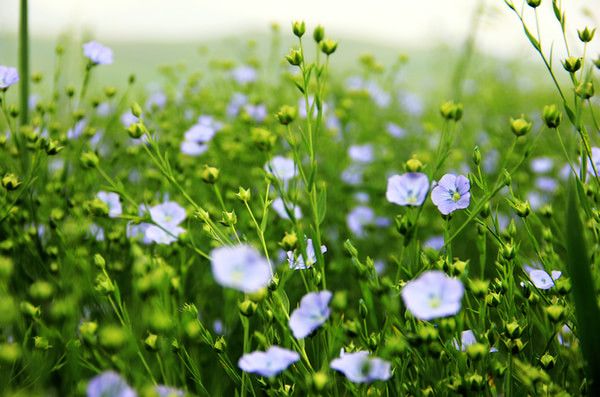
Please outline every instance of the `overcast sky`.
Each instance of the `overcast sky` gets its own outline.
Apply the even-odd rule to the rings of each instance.
[[[53,38],[67,30],[77,35],[84,31],[91,32],[99,41],[197,41],[217,36],[242,34],[254,31],[266,31],[271,22],[277,22],[287,29],[292,20],[303,19],[313,27],[317,22],[325,25],[328,33],[334,36],[355,38],[400,46],[410,44],[424,47],[441,42],[448,43],[462,43],[468,29],[472,13],[479,1],[485,2],[486,16],[482,22],[479,46],[486,51],[506,55],[519,55],[530,52],[517,20],[504,4],[503,0],[313,0],[131,0],[30,0],[30,22],[33,35]],[[575,28],[600,25],[600,0],[563,0],[572,34],[571,39],[576,40]],[[1,0],[0,32],[16,32],[18,23],[18,0]],[[556,27],[549,0],[543,0],[540,10],[542,29],[550,37],[558,39]],[[600,32],[593,42],[592,53],[600,53]]]

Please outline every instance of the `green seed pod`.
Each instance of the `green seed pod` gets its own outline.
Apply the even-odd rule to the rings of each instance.
[[[586,43],[590,42],[593,38],[596,30],[595,28],[591,30],[587,27],[583,28],[585,29],[579,30],[577,31],[579,39],[584,43]]]
[[[21,349],[19,345],[15,343],[4,343],[0,345],[0,362],[6,364],[10,365],[17,361],[21,356]]]
[[[131,106],[131,112],[136,118],[140,118],[142,115],[142,109],[140,105],[136,102],[133,102]]]
[[[531,129],[532,127],[532,123],[528,121],[523,117],[525,116],[521,116],[520,118],[515,119],[511,118],[510,121],[510,126],[512,131],[514,135],[518,137],[526,135]]]
[[[157,352],[159,349],[158,341],[159,343],[158,335],[150,333],[149,334],[144,340],[144,346],[148,351],[153,352]]]
[[[296,21],[292,23],[292,28],[293,34],[299,38],[300,38],[304,35],[306,30],[306,26],[304,21]]]
[[[297,115],[297,112],[295,108],[291,106],[285,105],[283,105],[277,113],[276,116],[280,123],[280,124],[284,125],[288,125],[294,121]]]
[[[127,333],[125,331],[122,327],[115,325],[107,325],[100,329],[98,336],[98,340],[100,345],[105,348],[112,351],[116,351],[122,348],[126,344],[128,337]]]
[[[416,173],[414,172],[419,172],[423,169],[423,164],[419,160],[415,158],[412,158],[405,162],[405,169],[409,172]]]
[[[444,119],[449,120],[458,121],[462,118],[463,112],[463,107],[462,103],[456,103],[452,101],[448,101],[440,106],[440,113]]]
[[[337,48],[338,44],[336,41],[330,39],[326,39],[319,43],[321,44],[320,45],[321,51],[328,56],[329,56],[335,52]]]
[[[12,173],[8,173],[2,178],[1,183],[4,188],[8,191],[13,191],[17,189],[22,183],[16,175]]]
[[[574,74],[576,72],[581,68],[582,63],[582,59],[577,57],[570,56],[563,61],[563,65],[564,69],[570,73]]]
[[[318,44],[324,39],[325,35],[325,31],[323,26],[321,25],[317,25],[313,32],[313,37],[314,41]]]
[[[556,358],[551,355],[547,353],[545,353],[540,359],[540,365],[541,365],[543,369],[548,370],[553,368],[556,363]]]
[[[472,360],[479,360],[483,358],[487,355],[489,351],[489,347],[487,345],[480,343],[476,343],[469,345],[466,349],[467,356]]]
[[[303,60],[303,55],[300,49],[291,49],[289,53],[285,57],[289,64],[293,66],[299,66],[302,64]]]
[[[579,84],[575,90],[575,93],[581,98],[586,100],[594,96],[594,87],[592,81],[587,81],[589,82],[583,82]]]
[[[295,232],[290,232],[292,233],[285,232],[285,234],[281,241],[279,243],[280,247],[281,247],[286,251],[292,251],[297,248],[298,244],[298,238]]]
[[[548,128],[556,128],[560,125],[562,118],[562,114],[556,105],[552,104],[553,105],[548,105],[544,106],[543,111],[543,115],[542,117],[544,121]]]
[[[83,152],[80,157],[80,162],[84,168],[96,168],[99,163],[99,159],[95,152],[87,151],[89,152]]]
[[[243,316],[250,317],[255,313],[257,309],[257,305],[256,303],[252,301],[247,299],[239,303],[238,306],[240,312]]]
[[[205,165],[204,168],[201,173],[201,178],[204,182],[208,184],[212,184],[216,183],[219,177],[220,172],[218,168]]]
[[[52,347],[49,343],[48,339],[42,336],[35,336],[34,339],[34,347],[39,350],[48,350]]]
[[[527,0],[527,4],[532,8],[536,8],[541,4],[541,0]]]

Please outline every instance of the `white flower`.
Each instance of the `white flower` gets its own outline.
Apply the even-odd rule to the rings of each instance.
[[[272,273],[270,265],[253,247],[244,244],[233,246],[225,246],[214,249],[211,253],[211,264],[213,276],[218,283],[223,286],[233,288],[246,293],[255,292],[267,286],[270,282]]]

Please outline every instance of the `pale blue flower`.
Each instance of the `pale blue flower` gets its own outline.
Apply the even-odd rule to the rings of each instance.
[[[535,287],[542,290],[546,290],[551,288],[555,285],[555,281],[562,276],[562,272],[555,270],[551,271],[550,276],[545,270],[533,267],[528,266],[524,266],[525,269],[531,281]]]
[[[299,354],[290,350],[276,346],[271,346],[266,352],[256,351],[251,353],[245,354],[239,359],[238,364],[239,368],[248,373],[254,373],[266,377],[273,377],[285,370],[291,365],[300,360]]]
[[[269,262],[255,249],[249,245],[244,244],[233,246],[225,246],[214,249],[211,253],[211,262],[212,272],[215,279],[220,285],[238,290],[247,293],[255,292],[267,286],[271,280],[272,272]]]
[[[284,183],[295,177],[297,174],[297,169],[295,164],[293,160],[282,156],[276,156],[272,158],[270,162],[265,165],[265,171],[272,173],[274,176]]]
[[[243,65],[236,68],[231,71],[231,75],[235,81],[239,84],[244,85],[256,81],[257,77],[257,73],[255,69],[247,65]]]
[[[359,185],[363,179],[363,169],[360,165],[352,164],[341,173],[341,179],[347,184],[353,186]]]
[[[328,306],[333,294],[329,291],[322,291],[320,292],[312,292],[307,294],[301,299],[300,306],[291,313],[289,321],[289,325],[295,338],[298,339],[303,339],[322,325],[330,317],[330,310]]]
[[[98,198],[102,201],[108,206],[109,210],[109,217],[114,218],[119,217],[122,213],[122,207],[118,193],[111,192],[99,191],[96,196]]]
[[[554,163],[554,162],[551,158],[545,157],[539,157],[531,160],[530,167],[533,172],[538,174],[547,173],[551,171],[553,167]]]
[[[137,225],[131,223],[127,225],[127,237],[136,239],[141,237],[145,244],[157,243],[167,245],[177,241],[178,238],[185,230],[178,225],[186,218],[185,209],[175,202],[169,201],[154,206],[149,209],[150,215],[155,224],[142,223]],[[145,208],[141,205],[139,213],[144,214]]]
[[[136,392],[132,389],[122,377],[115,372],[111,371],[105,371],[90,380],[87,386],[87,397],[135,397],[137,396]]]
[[[470,203],[470,182],[464,175],[445,174],[432,190],[431,195],[432,201],[443,215],[447,215],[457,210],[467,208]]]
[[[247,104],[244,108],[245,113],[249,116],[255,121],[259,123],[264,121],[267,115],[267,109],[265,105],[263,104]]]
[[[226,113],[230,117],[234,117],[238,115],[242,107],[246,105],[248,101],[247,96],[241,93],[234,93],[230,100],[229,104],[228,104]]]
[[[406,133],[405,129],[392,122],[388,122],[386,125],[386,129],[388,133],[392,136],[396,138],[400,138],[405,137]]]
[[[91,41],[83,45],[83,51],[85,56],[89,59],[91,63],[95,65],[106,64],[113,64],[113,53],[111,49],[95,41]]]
[[[82,119],[77,122],[76,122],[74,126],[67,131],[67,138],[70,139],[75,139],[80,137],[83,133],[87,125],[87,121],[86,119]]]
[[[306,269],[312,266],[317,262],[317,258],[315,250],[312,239],[306,239],[306,261],[302,254],[301,254],[296,251],[288,251],[287,256],[290,269],[299,270]],[[323,244],[321,247],[321,253],[327,253],[327,247]]]
[[[139,120],[138,116],[137,118],[130,110],[125,112],[121,115],[120,120],[122,125],[127,128],[131,125],[137,123]]]
[[[409,282],[404,286],[401,293],[404,303],[413,316],[421,320],[431,320],[436,318],[445,317],[457,314],[461,308],[461,302],[464,292],[464,288],[462,284],[459,280],[449,277],[444,273],[440,271],[426,271],[416,279]]]
[[[429,181],[426,174],[415,172],[401,174],[399,175],[393,175],[388,180],[386,194],[386,199],[392,203],[403,206],[421,206],[425,200],[429,189]]]
[[[374,153],[373,146],[369,144],[363,145],[353,145],[349,147],[348,152],[349,157],[354,161],[359,163],[363,163],[367,164],[372,162],[374,158]]]
[[[444,237],[440,235],[436,236],[433,236],[427,239],[423,244],[424,247],[433,249],[437,251],[441,250],[445,244]]]
[[[331,361],[330,366],[333,369],[342,372],[351,382],[358,383],[368,383],[379,380],[386,381],[391,377],[391,364],[383,359],[373,357],[369,357],[369,352],[365,351],[360,351],[353,353],[344,353],[342,350],[340,357]]]
[[[536,178],[535,182],[535,186],[540,190],[545,192],[552,193],[556,191],[558,187],[558,183],[554,178],[541,176],[541,177]]]
[[[283,200],[279,197],[272,201],[271,206],[275,211],[282,219],[289,220],[290,218],[286,210],[285,204]],[[288,209],[294,214],[294,219],[301,219],[303,215],[301,209],[298,205],[288,205]]]
[[[347,215],[346,220],[348,228],[358,237],[363,237],[365,233],[364,230],[365,227],[371,225],[375,222],[375,213],[373,209],[369,207],[365,206],[357,206]]]
[[[167,102],[167,97],[165,93],[161,91],[155,91],[150,95],[146,101],[145,106],[145,108],[150,110],[159,109],[163,109],[165,106]]]
[[[461,336],[460,343],[455,339],[454,341],[453,339],[453,346],[458,350],[460,350],[464,352],[468,349],[466,348],[478,342],[477,341],[474,332],[471,330],[466,330],[461,332]]]
[[[19,81],[19,75],[17,69],[13,67],[3,66],[5,65],[0,65],[0,91],[6,90],[11,86],[15,84]]]

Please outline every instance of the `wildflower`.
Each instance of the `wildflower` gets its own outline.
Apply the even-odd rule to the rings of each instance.
[[[182,397],[186,394],[183,390],[181,390],[171,387],[163,385],[156,385],[155,390],[156,394],[157,392],[158,397]]]
[[[290,269],[299,270],[308,268],[314,265],[317,261],[316,254],[312,239],[306,239],[306,262],[304,257],[300,254],[296,253],[293,251],[288,251],[287,256]],[[321,253],[327,253],[327,247],[323,244],[321,247]]]
[[[295,309],[292,313],[289,320],[289,325],[295,338],[300,339],[304,338],[322,325],[330,317],[330,310],[328,306],[333,294],[329,291],[322,291],[320,292],[312,292],[305,295],[301,300],[299,308]]]
[[[265,119],[267,115],[267,109],[265,105],[263,104],[247,104],[244,108],[245,113],[255,121],[259,123],[265,120]]]
[[[361,166],[357,165],[351,165],[343,171],[341,175],[341,178],[346,184],[354,186],[358,185],[362,182],[363,176],[363,170]]]
[[[239,359],[238,364],[239,368],[246,372],[258,374],[267,377],[271,377],[275,376],[289,367],[289,366],[300,360],[299,354],[293,351],[276,346],[271,346],[266,352],[256,351],[251,353],[245,354]]]
[[[551,171],[553,167],[554,163],[554,162],[551,158],[545,157],[539,157],[531,160],[530,166],[532,171],[539,174],[542,173],[546,173]]]
[[[5,91],[11,86],[15,84],[19,81],[19,76],[16,68],[0,65],[0,91]]]
[[[87,125],[87,120],[83,119],[75,123],[75,125],[67,131],[67,138],[70,139],[75,139],[80,137],[83,133]]]
[[[550,177],[538,177],[535,181],[535,186],[540,190],[547,192],[555,192],[558,187],[558,182],[554,179]]]
[[[176,238],[185,231],[185,230],[178,226],[186,217],[185,209],[175,202],[171,201],[168,201],[161,204],[154,206],[149,209],[150,215],[156,225],[148,225],[144,232],[145,237],[145,241],[154,242],[161,244],[170,244],[178,239]]]
[[[471,330],[466,330],[461,332],[461,336],[460,345],[459,347],[459,343],[456,339],[454,340],[453,341],[453,346],[458,350],[460,350],[464,352],[466,351],[468,346],[475,344],[477,341],[474,332]]]
[[[423,243],[423,247],[428,248],[430,248],[437,251],[441,250],[444,246],[445,240],[444,242],[444,237],[440,235],[436,235],[438,236],[433,236],[428,239]]]
[[[386,197],[389,202],[403,206],[421,206],[425,200],[429,187],[429,183],[428,178],[424,173],[412,172],[399,175],[394,175],[389,178],[387,186]]]
[[[443,215],[447,215],[457,210],[467,208],[470,203],[470,182],[464,175],[445,174],[432,190],[431,197],[433,202],[438,208]]]
[[[464,287],[460,281],[449,277],[444,273],[440,271],[426,271],[416,279],[407,283],[403,288],[401,293],[404,303],[412,314],[417,318],[421,320],[427,320],[454,315],[460,311],[462,297],[464,293]]]
[[[255,69],[251,67],[246,65],[242,65],[232,70],[231,73],[232,78],[239,84],[243,85],[254,82],[257,78],[257,73]]]
[[[388,133],[392,136],[396,138],[400,138],[405,137],[406,133],[405,129],[394,123],[390,122],[389,121],[386,125],[386,129]]]
[[[95,65],[106,64],[113,64],[113,53],[111,49],[95,41],[91,41],[83,45],[83,51],[85,56],[90,60],[91,64]]]
[[[364,236],[364,227],[374,223],[375,219],[375,213],[373,209],[369,207],[365,206],[356,207],[348,214],[346,219],[348,227],[353,233],[359,237]]]
[[[553,270],[550,276],[546,271],[542,269],[538,269],[527,266],[525,266],[525,270],[526,270],[531,281],[536,288],[544,290],[551,289],[554,285],[554,281],[561,277],[562,273],[557,270]]]
[[[120,375],[112,371],[107,371],[98,375],[90,380],[87,386],[87,397],[103,397],[107,396],[116,397],[135,397],[137,396],[136,392],[132,389]]]
[[[102,201],[108,206],[109,210],[109,217],[114,218],[119,217],[122,213],[122,208],[119,195],[117,193],[111,192],[99,191],[96,196],[98,198]]]
[[[293,160],[282,156],[274,156],[268,164],[265,165],[265,170],[272,173],[276,177],[280,180],[285,183],[296,176],[297,171],[296,166]]]
[[[215,121],[209,116],[200,116],[197,123],[184,133],[184,141],[183,141],[180,148],[182,153],[192,156],[199,156],[208,150],[208,144],[214,136],[222,127],[221,123]]]
[[[120,118],[121,124],[126,128],[133,124],[137,123],[139,121],[139,117],[135,116],[132,112],[131,110],[128,111],[123,113]]]
[[[369,383],[378,380],[388,380],[391,376],[391,364],[384,360],[374,357],[369,357],[369,352],[365,351],[360,351],[353,353],[344,353],[342,350],[340,357],[331,361],[330,366],[331,368],[341,372],[351,381],[355,383]]]
[[[373,147],[372,145],[367,144],[365,145],[354,145],[349,147],[348,154],[353,161],[367,164],[372,162],[374,158]]]
[[[246,293],[256,292],[268,285],[271,279],[272,272],[270,265],[267,260],[262,257],[259,252],[249,245],[243,244],[233,246],[225,246],[214,249],[211,253],[211,262],[212,272],[215,279],[221,286],[233,288]]]
[[[278,197],[272,202],[271,206],[275,211],[282,219],[289,220],[290,218],[288,214],[283,200]],[[294,215],[294,219],[302,219],[302,211],[298,205],[293,205],[293,207],[287,207]]]
[[[155,109],[163,109],[165,106],[167,102],[167,97],[165,93],[161,91],[154,91],[148,98],[145,104],[146,109],[154,110]]]
[[[230,117],[236,117],[239,113],[241,108],[247,104],[248,100],[247,96],[241,93],[234,93],[230,100],[230,101],[227,107],[227,115]]]

